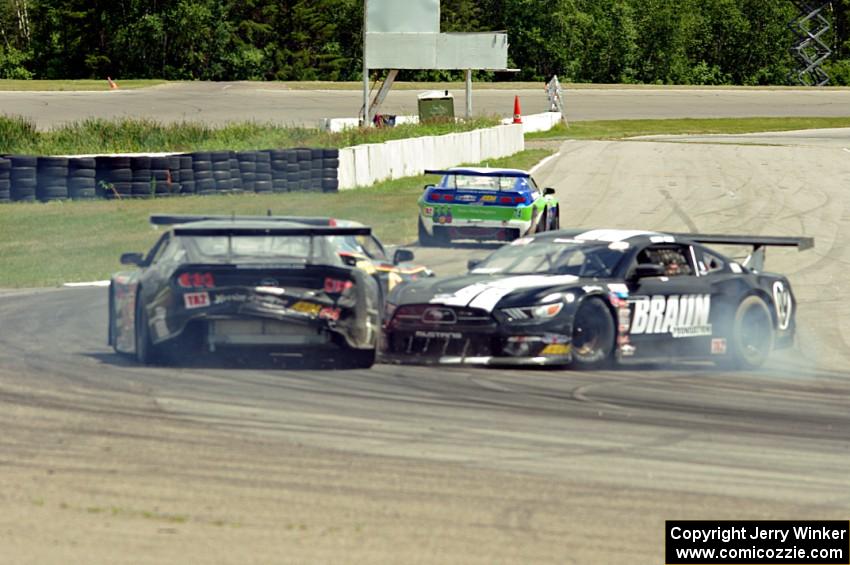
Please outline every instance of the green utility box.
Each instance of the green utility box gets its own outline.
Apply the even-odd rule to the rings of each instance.
[[[454,120],[455,115],[454,110],[454,96],[447,90],[442,91],[431,91],[423,93],[418,96],[418,110],[420,122]]]

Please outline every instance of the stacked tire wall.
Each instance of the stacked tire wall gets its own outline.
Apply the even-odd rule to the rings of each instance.
[[[6,202],[10,201],[11,195],[10,196],[11,176],[11,160],[0,158],[0,202]]]
[[[339,149],[292,149],[247,151],[215,151],[168,155],[113,155],[90,157],[45,157],[22,155],[0,155],[0,202],[38,201],[129,198],[153,198],[196,194],[200,195],[242,193],[279,193],[299,191],[338,192]]]

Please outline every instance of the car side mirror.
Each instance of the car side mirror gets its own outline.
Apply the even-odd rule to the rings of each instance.
[[[393,264],[398,265],[402,263],[409,262],[413,261],[415,257],[413,251],[406,249],[398,249],[394,252],[393,259]]]
[[[543,194],[546,195],[554,195],[555,193],[555,189],[550,187],[546,187],[548,188],[544,188]]]
[[[650,263],[645,264],[638,264],[633,273],[633,278],[635,279],[659,277],[665,276],[667,270],[661,265]]]
[[[143,266],[144,262],[144,256],[140,253],[125,253],[121,255],[120,262],[123,265],[128,265]]]
[[[469,259],[467,265],[468,271],[471,271],[477,268],[482,262],[482,260],[476,259]]]

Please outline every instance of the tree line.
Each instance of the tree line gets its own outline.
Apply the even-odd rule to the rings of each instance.
[[[185,80],[360,80],[363,0],[0,0],[0,78],[72,79],[113,77]],[[791,0],[442,0],[442,31],[506,30],[510,36],[510,66],[522,69],[518,75],[480,73],[479,79],[541,81],[557,74],[563,81],[605,83],[786,85],[796,64],[790,50],[795,38],[787,23],[798,14]],[[834,29],[824,38],[835,52],[827,66],[834,84],[850,84],[850,0],[834,0],[828,14]],[[402,80],[441,80],[461,78],[459,73],[440,71],[405,71]]]

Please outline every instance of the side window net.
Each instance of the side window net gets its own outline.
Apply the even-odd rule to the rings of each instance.
[[[678,247],[673,248],[667,247],[665,248],[651,248],[645,249],[638,254],[637,259],[638,264],[655,264],[664,267],[665,271],[665,276],[669,277],[680,276],[689,276],[694,274],[693,269],[685,253],[685,249]]]
[[[705,274],[711,273],[724,270],[725,266],[725,262],[717,256],[707,252],[702,252],[702,261],[700,265],[701,272]]]

